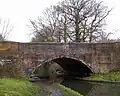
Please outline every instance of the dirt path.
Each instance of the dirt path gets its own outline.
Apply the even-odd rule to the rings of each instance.
[[[51,84],[48,82],[39,82],[35,84],[39,84],[40,85],[39,94],[38,96],[63,96],[63,95],[60,91],[57,86],[57,83]]]

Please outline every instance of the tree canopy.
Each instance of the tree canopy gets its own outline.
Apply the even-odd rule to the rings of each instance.
[[[34,35],[34,36],[32,39],[33,42],[37,41],[44,42],[96,42],[100,40],[104,36],[104,38],[107,37],[108,34],[107,33],[105,37],[105,33],[104,29],[106,17],[108,16],[111,10],[106,6],[103,5],[103,2],[99,2],[95,0],[64,0],[53,6],[51,6],[44,11],[43,16],[39,16],[38,19],[34,20],[30,20],[31,28]],[[103,33],[104,35],[102,35]]]

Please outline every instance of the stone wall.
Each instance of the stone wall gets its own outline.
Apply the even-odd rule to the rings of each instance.
[[[32,63],[29,65],[35,66],[39,65],[39,64],[44,62],[48,62],[54,59],[59,58],[65,57],[70,58],[81,61],[84,64],[89,67],[92,71],[96,73],[101,72],[109,72],[111,70],[120,68],[120,64],[119,63],[120,61],[119,56],[120,58],[119,52],[120,54],[120,43],[116,43],[117,42],[113,43],[65,43],[67,44],[61,43],[26,43],[21,43],[19,48],[24,55],[25,56],[24,59],[28,58]]]
[[[80,61],[84,64],[89,68],[95,73],[102,72],[109,72],[110,70],[119,69],[120,67],[120,44],[119,42],[109,43],[26,43],[8,42],[0,42],[0,62],[6,58],[7,57],[11,56],[16,57],[22,60],[22,65],[19,66],[23,66],[23,70],[27,69],[28,68],[34,68],[40,64],[43,63],[48,62],[57,58],[61,58],[64,57],[74,59]],[[13,64],[12,66],[14,67]]]

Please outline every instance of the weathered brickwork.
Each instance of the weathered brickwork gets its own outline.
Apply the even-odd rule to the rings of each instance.
[[[53,60],[57,58],[63,58],[61,57],[71,58],[80,61],[84,64],[89,68],[95,73],[102,72],[108,72],[115,69],[119,69],[120,67],[120,43],[115,42],[113,43],[25,43],[7,42],[0,42],[0,58],[4,59],[4,57],[11,56],[15,56],[15,57],[19,56],[19,58],[23,60],[22,64],[24,65],[24,68],[35,67],[44,62],[47,62]]]

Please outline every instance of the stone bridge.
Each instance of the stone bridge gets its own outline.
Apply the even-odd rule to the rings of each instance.
[[[22,64],[25,66],[24,69],[34,67],[34,68],[41,64],[45,64],[45,63],[53,61],[60,65],[61,66],[66,70],[72,72],[91,72],[95,73],[104,72],[108,72],[112,70],[116,70],[120,68],[120,44],[119,42],[109,43],[25,43],[15,42],[11,42],[3,41],[5,42],[0,42],[0,58],[1,62],[5,61],[9,61],[8,58],[11,57],[16,57],[21,59],[22,60]]]

